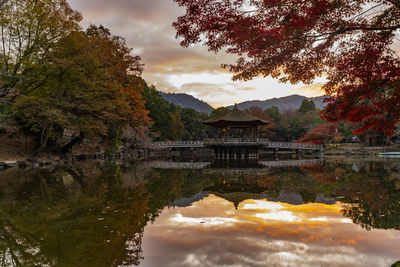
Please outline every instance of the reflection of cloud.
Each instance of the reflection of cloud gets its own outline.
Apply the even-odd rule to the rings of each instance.
[[[260,218],[266,220],[272,220],[290,222],[301,222],[302,220],[302,219],[296,216],[294,216],[292,212],[286,211],[282,211],[280,212],[276,212],[262,213],[258,213],[254,215],[256,218]]]
[[[228,225],[233,225],[233,223],[237,223],[238,221],[237,219],[216,217],[194,218],[185,217],[180,214],[177,214],[176,216],[170,219],[170,221],[176,223],[180,223],[190,225],[195,225],[200,223],[205,225],[206,226],[210,226],[223,225],[227,226]]]
[[[258,200],[253,200],[251,201],[246,201],[243,206],[243,209],[257,210],[261,209],[262,210],[276,210],[285,208],[280,204],[275,202],[269,202]]]
[[[300,205],[293,205],[262,200],[247,200],[241,203],[238,210],[234,209],[232,203],[212,195],[186,208],[165,209],[153,224],[146,226],[143,239],[144,261],[142,266],[306,266],[390,266],[396,259],[399,252],[399,233],[393,230],[383,231],[376,230],[366,231],[357,225],[341,221],[340,204],[330,205],[315,203]],[[284,213],[302,219],[301,223],[294,220],[281,220],[277,221],[266,218],[261,219],[256,216],[261,213],[266,214]],[[206,222],[219,222],[215,227],[207,227]]]

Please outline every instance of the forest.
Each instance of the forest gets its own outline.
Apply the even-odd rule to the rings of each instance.
[[[111,151],[117,151],[122,139],[147,140],[197,140],[215,136],[215,132],[201,123],[208,118],[225,114],[229,109],[223,107],[213,110],[210,114],[197,112],[190,108],[183,108],[165,101],[158,91],[162,89],[147,84],[141,76],[144,66],[139,56],[134,55],[124,38],[113,34],[110,30],[101,25],[91,25],[84,30],[80,25],[82,15],[71,8],[65,0],[17,0],[0,2],[0,141],[2,150],[14,150],[20,153],[39,155],[42,151],[50,149],[55,153],[68,153],[77,145],[87,140]],[[324,143],[332,141],[348,141],[352,139],[354,131],[363,127],[361,123],[327,122],[320,119],[321,111],[316,109],[313,102],[304,100],[299,110],[286,111],[282,115],[276,107],[263,110],[253,106],[246,111],[271,123],[261,129],[261,137],[279,141],[295,141]]]

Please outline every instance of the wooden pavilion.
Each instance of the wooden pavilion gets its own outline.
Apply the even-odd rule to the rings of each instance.
[[[211,126],[217,129],[218,135],[221,138],[259,138],[258,126],[267,125],[269,122],[256,117],[244,111],[239,110],[236,104],[232,111],[224,115],[204,121],[203,123],[207,125]]]
[[[253,141],[260,136],[259,135],[258,126],[266,125],[269,123],[244,111],[239,110],[235,104],[233,110],[224,115],[204,121],[203,123],[217,129],[219,140],[212,142],[208,146],[213,148],[217,158],[258,158],[258,153],[259,143]]]

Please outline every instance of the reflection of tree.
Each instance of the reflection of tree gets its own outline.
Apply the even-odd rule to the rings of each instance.
[[[389,179],[391,174],[379,168],[379,171],[370,172],[354,173],[351,176],[347,184],[338,191],[346,197],[343,202],[347,203],[342,210],[344,216],[352,218],[353,222],[358,224],[367,229],[377,228],[382,229],[395,229],[400,230],[400,190],[396,189],[394,180]]]
[[[43,265],[96,266],[137,265],[142,257],[141,244],[143,229],[146,224],[145,215],[149,211],[148,204],[150,196],[143,184],[135,188],[122,188],[120,181],[119,168],[114,165],[107,165],[100,177],[83,177],[86,183],[85,188],[75,184],[64,186],[60,177],[68,173],[59,171],[53,174],[45,173],[38,173],[29,180],[30,191],[26,191],[27,187],[25,181],[20,179],[12,183],[6,191],[17,194],[7,194],[0,201],[0,208],[1,212],[0,225],[2,237],[0,241],[0,252],[7,265],[36,266]],[[25,192],[25,196],[17,195]]]
[[[212,177],[204,176],[201,171],[191,170],[185,170],[171,169],[169,170],[158,170],[153,173],[151,178],[147,184],[146,187],[152,196],[151,200],[149,203],[150,212],[149,213],[151,221],[154,221],[155,217],[159,214],[166,205],[184,197],[190,197],[199,192],[210,183]]]
[[[46,265],[93,266],[138,265],[142,257],[141,243],[144,227],[148,221],[154,221],[158,215],[168,204],[185,197],[191,197],[207,188],[220,188],[222,193],[251,192],[255,195],[263,193],[270,197],[277,197],[282,191],[300,194],[305,202],[313,202],[317,195],[323,194],[328,197],[343,196],[344,207],[343,214],[366,228],[400,229],[400,191],[395,185],[399,180],[399,174],[375,166],[372,170],[365,169],[357,173],[349,166],[340,164],[315,167],[307,167],[273,168],[261,175],[239,176],[216,175],[200,170],[149,170],[147,179],[136,179],[135,169],[125,169],[110,163],[104,166],[87,166],[66,170],[56,170],[51,173],[44,171],[34,173],[10,172],[0,178],[0,264],[7,265],[34,266]],[[251,198],[252,194],[232,194],[232,199]]]
[[[141,183],[132,182],[136,186],[125,187],[122,178],[122,171],[125,180],[136,176],[135,169],[124,169],[114,164],[107,164],[103,166],[87,166],[66,170],[56,170],[51,173],[45,171],[32,174],[22,173],[11,173],[1,179],[0,190],[0,265],[3,260],[7,265],[24,266],[56,265],[75,266],[105,266],[138,265],[143,257],[141,247],[143,230],[148,220],[154,220],[162,209],[171,202],[184,197],[189,197],[197,193],[208,183],[208,179],[196,171],[174,170],[157,170],[150,172],[147,181],[140,179]]]
[[[286,168],[282,168],[272,169],[270,175],[275,176],[276,178],[276,183],[275,187],[267,191],[268,195],[274,197],[279,196],[280,192],[285,191],[291,193],[299,193],[305,203],[313,202],[318,194],[325,193],[329,190],[322,190],[321,183],[312,175],[305,168],[295,167],[288,167]],[[321,168],[317,171],[321,172]]]

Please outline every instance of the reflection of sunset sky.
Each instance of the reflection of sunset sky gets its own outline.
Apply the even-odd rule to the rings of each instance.
[[[236,211],[233,204],[214,195],[210,196],[185,208],[164,209],[155,222],[145,228],[143,243],[144,259],[142,266],[282,266],[388,266],[397,260],[400,254],[400,232],[393,230],[377,230],[367,231],[343,217],[340,211],[340,204],[330,205],[315,203],[300,205],[294,205],[263,200],[247,200],[241,203]]]

